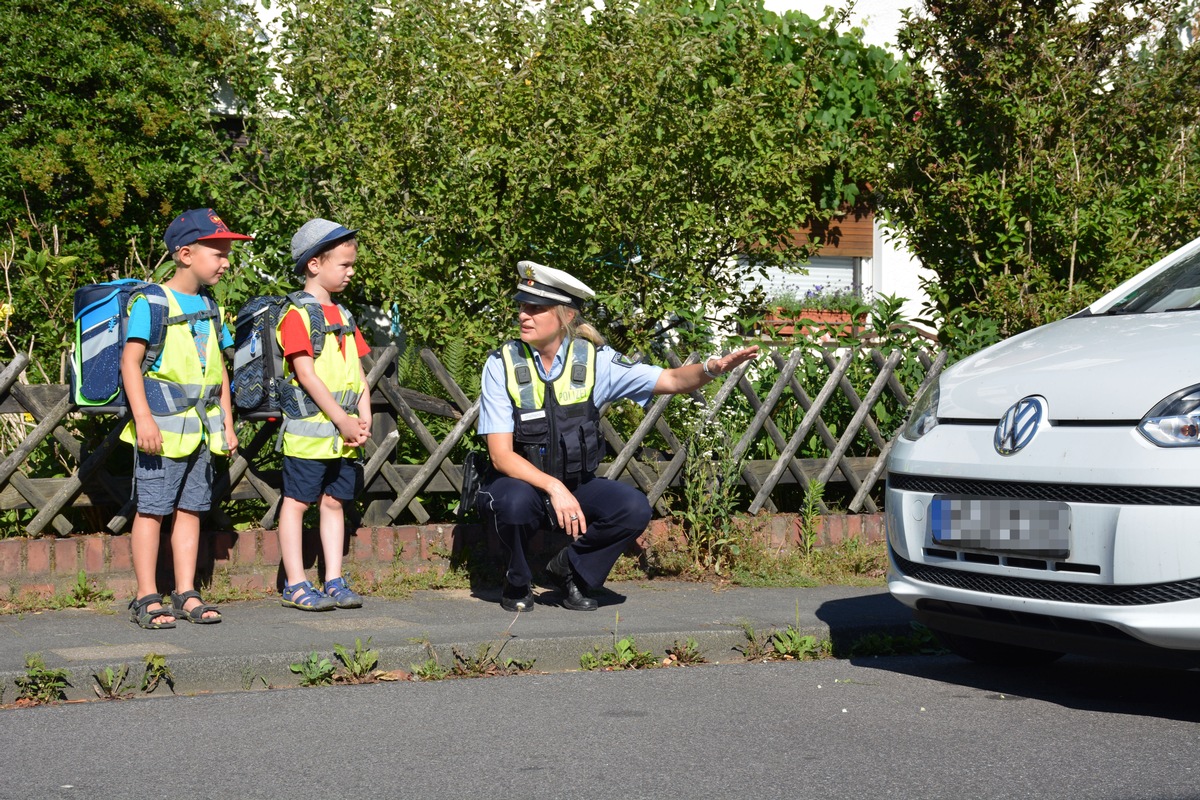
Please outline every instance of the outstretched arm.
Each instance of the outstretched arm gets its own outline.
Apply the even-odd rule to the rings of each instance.
[[[699,363],[666,370],[661,373],[653,390],[653,394],[678,394],[694,391],[715,378],[726,373],[744,363],[758,358],[759,346],[752,346],[719,357],[709,356]]]

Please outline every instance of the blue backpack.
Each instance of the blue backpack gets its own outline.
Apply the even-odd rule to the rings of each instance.
[[[121,382],[120,362],[127,335],[129,303],[135,295],[143,294],[149,303],[150,315],[150,337],[141,367],[143,374],[155,363],[161,353],[168,325],[205,319],[216,320],[219,314],[215,300],[205,291],[206,311],[169,318],[166,290],[159,285],[136,279],[119,279],[113,281],[80,287],[74,293],[74,341],[70,361],[70,390],[73,401],[83,409],[98,411],[127,405]]]
[[[232,398],[234,406],[249,415],[273,417],[284,411],[295,417],[304,416],[296,391],[307,397],[301,390],[285,391],[283,356],[276,338],[276,330],[283,317],[292,307],[307,312],[310,325],[310,340],[315,359],[321,355],[327,333],[333,330],[340,335],[352,334],[356,324],[346,308],[338,306],[349,323],[345,326],[328,326],[320,302],[302,290],[282,296],[261,296],[250,298],[238,312],[235,325],[232,382]]]

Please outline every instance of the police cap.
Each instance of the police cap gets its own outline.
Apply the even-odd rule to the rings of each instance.
[[[549,267],[530,261],[520,261],[517,266],[518,276],[517,291],[514,297],[517,302],[538,305],[566,305],[579,310],[582,302],[596,297],[594,291],[586,285],[565,271]]]

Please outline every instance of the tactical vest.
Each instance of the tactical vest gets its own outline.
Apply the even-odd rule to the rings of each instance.
[[[506,343],[500,351],[506,373],[506,386],[514,406],[514,451],[523,456],[539,469],[567,483],[578,483],[583,476],[593,474],[599,465],[603,451],[600,436],[600,413],[593,400],[595,382],[596,348],[589,340],[576,338],[568,344],[564,366],[558,378],[552,381],[542,379],[535,363],[536,354],[525,343],[515,340]]]
[[[192,328],[196,318],[207,314],[184,315],[172,290],[166,292],[168,311],[160,363],[144,374],[144,383],[148,406],[162,436],[162,455],[178,459],[188,457],[206,439],[211,452],[227,454],[223,414],[220,403],[224,364],[220,344],[223,311],[210,300],[217,313],[210,320],[204,367],[200,362]],[[131,420],[122,432],[122,440],[136,445],[136,429]],[[130,298],[130,305],[140,296]]]
[[[346,446],[336,426],[300,386],[285,359],[284,384],[281,388],[281,404],[284,415],[280,436],[284,455],[315,460],[355,456],[357,448]],[[361,364],[352,320],[342,307],[338,306],[342,321],[340,325],[327,325],[325,342],[319,356],[313,361],[316,375],[330,391],[337,404],[352,417],[358,417],[358,401],[364,389],[361,379]],[[300,313],[306,330],[311,333],[309,314]],[[282,317],[276,331],[277,338],[282,324]],[[340,342],[344,338],[345,354]]]

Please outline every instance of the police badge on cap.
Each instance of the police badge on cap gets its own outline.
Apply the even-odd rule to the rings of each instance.
[[[579,310],[583,301],[594,299],[595,294],[593,290],[567,272],[530,261],[519,261],[517,267],[518,276],[517,291],[513,298],[518,302],[539,305],[566,305]]]

